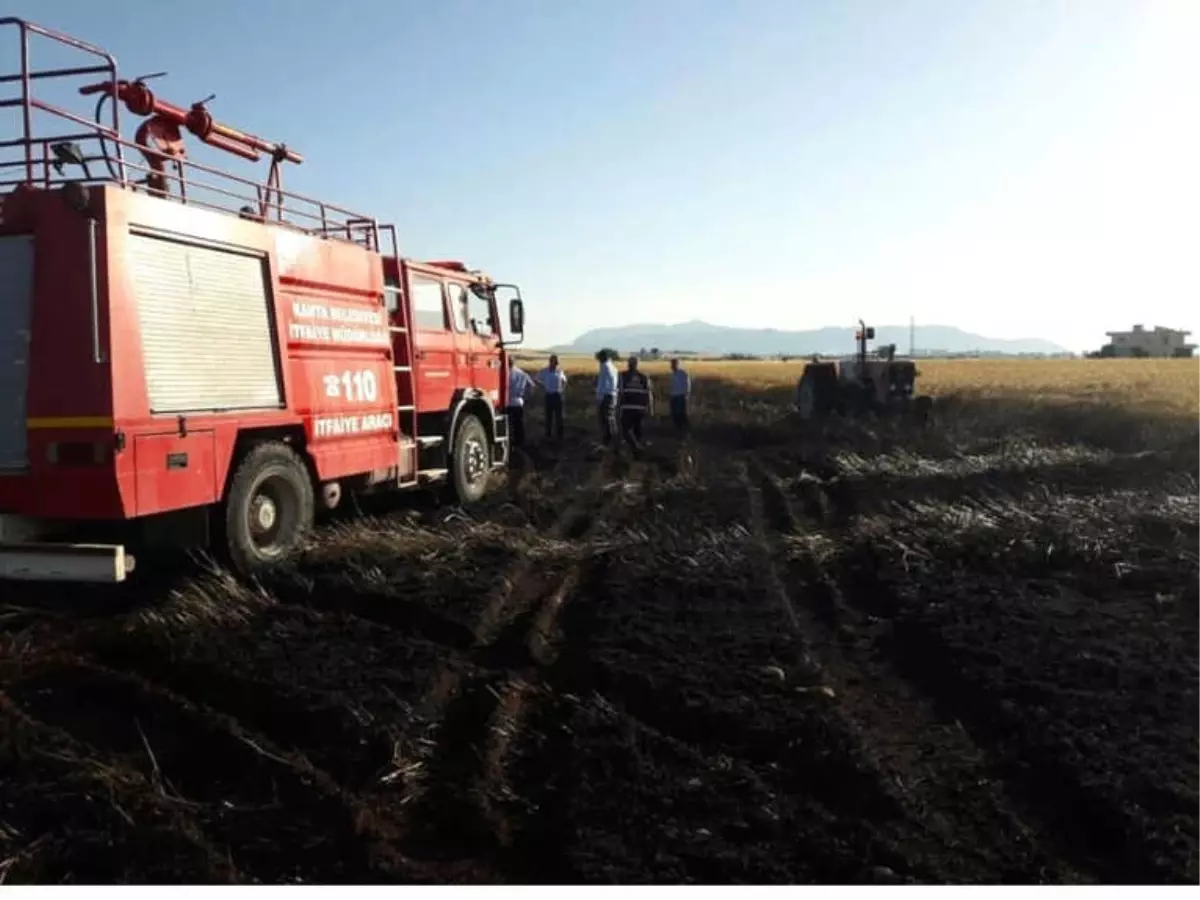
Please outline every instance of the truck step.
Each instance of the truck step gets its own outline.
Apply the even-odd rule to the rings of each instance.
[[[65,544],[31,542],[0,544],[0,577],[15,580],[105,583],[122,583],[135,568],[135,559],[123,545],[95,544]]]
[[[433,447],[440,445],[444,442],[444,436],[418,436],[417,441],[421,448]]]
[[[424,484],[433,483],[445,480],[449,474],[449,470],[444,468],[432,469],[422,470],[418,475],[420,482]]]

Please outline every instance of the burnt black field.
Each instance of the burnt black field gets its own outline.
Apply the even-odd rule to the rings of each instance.
[[[1064,419],[1040,409],[986,409],[966,400],[941,403],[929,428],[864,419],[807,432],[786,416],[782,400],[720,386],[729,416],[698,419],[686,446],[655,422],[645,460],[614,459],[594,451],[585,384],[574,384],[564,445],[532,447],[484,503],[468,510],[403,500],[369,518],[328,525],[296,568],[255,587],[194,567],[115,591],[7,586],[0,607],[0,875],[10,883],[215,882],[800,883],[1196,883],[1197,871],[1197,439],[1195,421]]]

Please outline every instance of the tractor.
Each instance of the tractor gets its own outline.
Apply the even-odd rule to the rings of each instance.
[[[912,359],[895,359],[895,344],[881,346],[872,354],[868,354],[868,342],[875,339],[875,330],[860,320],[856,334],[857,352],[852,359],[822,360],[816,356],[806,365],[797,385],[796,410],[802,420],[818,420],[835,413],[839,415],[887,414],[897,412],[914,414],[919,421],[927,419],[932,403],[932,397],[914,395],[916,377],[919,373]]]

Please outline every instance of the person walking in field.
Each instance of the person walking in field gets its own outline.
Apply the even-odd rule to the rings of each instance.
[[[545,435],[547,440],[551,439],[552,431],[557,440],[561,441],[563,437],[563,404],[567,378],[560,365],[557,355],[552,355],[549,360],[549,364],[539,372],[539,382],[544,393]]]
[[[534,381],[526,372],[514,363],[509,368],[507,405],[506,410],[510,439],[512,447],[523,448],[525,441],[524,414],[525,399],[531,394],[534,387]]]
[[[601,350],[597,355],[599,366],[596,390],[597,409],[602,441],[606,446],[614,443],[616,436],[616,409],[618,389],[618,373],[606,350]]]
[[[691,386],[690,374],[680,366],[678,358],[672,358],[670,362],[669,407],[671,419],[678,433],[682,436],[687,430],[689,425],[688,408]]]
[[[625,442],[636,456],[640,456],[643,450],[642,425],[645,415],[653,413],[653,394],[649,378],[639,370],[637,357],[631,355],[628,359],[626,372],[621,373],[619,381],[619,402],[621,433]]]

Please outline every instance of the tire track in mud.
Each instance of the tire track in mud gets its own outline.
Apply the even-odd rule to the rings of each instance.
[[[821,694],[797,699],[774,687],[768,696],[753,699],[763,655],[783,660],[795,672],[804,668],[804,649],[797,637],[778,638],[779,606],[757,610],[771,590],[748,585],[746,614],[720,597],[676,598],[667,580],[636,573],[662,553],[657,543],[630,547],[638,563],[620,553],[599,554],[581,577],[590,602],[568,605],[562,625],[567,649],[547,670],[548,710],[538,723],[539,740],[525,762],[527,783],[544,782],[526,801],[538,809],[519,838],[524,881],[625,880],[631,871],[671,879],[671,866],[683,866],[689,880],[780,880],[781,853],[819,882],[854,879],[851,870],[870,869],[877,880],[896,880],[897,855],[870,836],[870,821],[886,813],[887,799],[857,761],[835,751],[841,740],[815,721]],[[613,790],[628,791],[652,836],[641,869],[635,849],[618,850],[623,838],[615,823],[631,816],[600,795],[614,774]],[[693,498],[716,504],[700,529],[727,524],[726,494],[705,484]],[[658,772],[664,756],[694,773],[682,790],[670,780],[676,771]],[[743,570],[751,585],[770,580],[769,570],[756,555]],[[698,615],[699,635],[717,642],[707,649],[697,645],[684,621]],[[712,680],[696,673],[717,660],[734,667]],[[717,539],[743,543],[747,533],[734,528]],[[632,599],[661,586],[668,593],[644,597],[645,607]],[[668,781],[660,785],[645,782],[647,768]],[[718,578],[731,586],[737,577],[724,570]],[[753,711],[761,703],[770,705],[769,716]],[[535,767],[538,759],[553,761],[548,770]],[[706,860],[705,843],[720,857]],[[679,818],[683,807],[699,818]],[[741,495],[737,482],[731,484],[731,495]],[[659,523],[671,529],[669,512]],[[803,833],[785,838],[793,827]]]
[[[890,670],[943,721],[954,722],[985,754],[984,765],[1018,819],[1042,848],[1059,858],[1059,864],[1045,868],[1048,877],[1112,883],[1158,883],[1180,877],[1169,861],[1181,859],[1180,847],[1189,841],[1165,821],[1171,812],[1138,808],[1139,800],[1121,799],[1091,781],[1074,742],[1089,738],[1046,722],[1032,723],[1028,714],[1038,714],[1044,688],[1070,695],[1074,689],[1040,684],[1038,674],[1018,664],[1016,675],[988,673],[997,659],[1008,613],[1001,603],[981,613],[996,625],[975,635],[980,647],[964,647],[943,629],[955,630],[954,617],[926,615],[924,598],[919,600],[910,593],[921,589],[907,577],[908,562],[876,540],[834,530],[846,545],[833,565],[838,575],[819,584],[813,594],[837,615],[829,624],[845,638],[848,627],[876,634],[873,645]],[[1098,484],[1121,491],[1155,478],[1158,489],[1194,493],[1195,477],[1189,471],[1154,468],[1172,458],[1156,451],[1114,455],[1078,465],[1032,466],[1019,470],[950,477],[948,482],[1012,500],[1008,491],[1025,491],[1038,480],[1064,473],[1055,496],[1088,497],[1099,495]],[[1020,592],[1024,575],[1019,569],[989,587],[986,573],[964,590]],[[1050,604],[1071,593],[1070,582],[1048,584]],[[873,515],[893,502],[886,493],[865,504]],[[1109,603],[1117,599],[1107,583],[1098,597]],[[953,588],[935,591],[943,602],[953,603]],[[1009,629],[1029,626],[1018,618],[1009,620]],[[1086,643],[1077,646],[1065,659],[1078,658]],[[1160,747],[1161,732],[1145,739]],[[891,575],[882,575],[880,568],[897,566]],[[1034,580],[1047,574],[1040,570],[1031,573]],[[1068,709],[1087,693],[1079,691]],[[1174,809],[1195,808],[1186,802]],[[947,491],[959,500],[962,492]]]
[[[588,840],[579,834],[581,801],[575,776],[588,764],[578,756],[595,752],[574,743],[573,716],[585,705],[606,710],[615,719],[630,720],[700,766],[705,763],[696,749],[659,730],[651,714],[644,722],[634,719],[611,669],[596,656],[595,638],[601,611],[613,603],[612,573],[621,553],[644,548],[646,536],[634,527],[639,517],[661,513],[663,480],[690,476],[695,468],[695,451],[677,447],[672,455],[655,448],[639,458],[618,458],[613,468],[619,490],[609,495],[582,539],[594,537],[596,523],[618,530],[631,528],[630,537],[586,548],[563,578],[543,593],[529,628],[523,632],[524,649],[533,664],[513,674],[490,722],[496,736],[487,763],[500,790],[493,791],[492,814],[504,821],[505,873],[511,883],[562,884],[588,880],[575,864],[579,844]],[[538,729],[531,746],[527,733],[521,758],[506,760],[523,721]],[[507,779],[516,777],[524,787],[522,797],[507,789]]]
[[[802,790],[816,780],[785,764],[793,746],[769,747],[762,729],[744,732],[746,724],[734,710],[695,705],[648,671],[604,620],[606,612],[629,601],[630,595],[617,576],[624,561],[619,553],[605,552],[593,558],[581,576],[588,602],[568,606],[562,623],[564,649],[545,673],[554,708],[540,724],[543,735],[540,758],[557,761],[548,776],[529,771],[526,778],[546,777],[547,783],[537,798],[539,814],[521,836],[525,881],[563,883],[594,879],[626,881],[631,858],[615,848],[611,805],[594,794],[618,789],[649,805],[665,820],[647,823],[647,857],[653,857],[650,871],[658,871],[661,857],[680,852],[690,825],[700,842],[713,838],[719,825],[725,838],[747,855],[737,880],[759,881],[778,864],[770,848],[783,827],[776,806],[783,791]],[[665,794],[655,794],[660,785],[640,782],[638,768],[652,763],[657,754],[665,754],[698,776],[687,780],[688,797],[672,797],[669,779],[677,773],[654,769],[654,776],[668,780]],[[688,880],[718,881],[730,878],[729,845],[724,845],[721,861],[706,859],[703,850],[691,849],[687,865]],[[671,656],[681,649],[657,642],[664,637],[626,608],[621,616],[631,616],[633,629],[647,628],[638,644],[643,651],[654,645]],[[698,802],[709,817],[691,822],[673,808],[675,802],[687,807]],[[610,757],[595,740],[618,740]],[[623,777],[609,788],[609,771]],[[663,877],[638,870],[638,879]],[[727,817],[712,817],[714,808],[723,809]],[[707,787],[712,800],[700,801]],[[613,637],[621,649],[614,655]],[[592,846],[599,839],[604,849]]]
[[[820,645],[823,635],[814,627],[803,606],[793,602],[793,596],[781,578],[776,561],[780,549],[771,531],[795,532],[799,524],[782,497],[763,491],[754,483],[762,468],[752,455],[738,463],[738,480],[746,494],[753,544],[759,557],[757,571],[768,598],[777,604],[796,644],[794,672],[786,675],[801,695],[814,694],[825,710],[836,710],[844,702],[841,684],[827,665],[827,657]],[[844,728],[847,723],[837,714],[829,722],[848,758],[827,766],[836,783],[811,786],[815,796],[836,812],[868,819],[876,838],[885,846],[889,865],[883,868],[881,881],[919,881],[942,880],[926,858],[912,855],[896,825],[906,817],[904,806],[857,727]]]
[[[1004,699],[964,675],[938,627],[914,617],[898,615],[902,605],[890,586],[870,575],[862,580],[874,599],[854,602],[867,615],[874,613],[892,620],[888,648],[895,668],[979,740],[997,747],[993,768],[1006,782],[1011,796],[1025,813],[1026,821],[1038,823],[1042,842],[1055,848],[1077,870],[1102,883],[1121,884],[1171,883],[1180,877],[1130,812],[1087,782],[1077,763],[1063,757],[1062,738],[1050,744],[1041,726],[1031,729],[1020,704]],[[1195,809],[1192,799],[1174,798],[1179,811]]]
[[[508,767],[512,744],[532,714],[532,707],[539,704],[552,729],[570,730],[548,705],[594,685],[595,664],[591,653],[591,625],[607,591],[608,566],[619,545],[584,548],[566,572],[543,591],[532,608],[528,627],[523,629],[518,657],[526,663],[510,673],[487,725],[489,735],[484,755],[481,803],[484,818],[491,822],[499,848],[504,852],[503,871],[509,881],[519,883],[565,883],[579,880],[566,858],[571,797],[567,791],[551,791],[541,804],[520,796],[510,787]],[[619,529],[653,506],[659,479],[677,474],[675,461],[651,454],[640,460],[615,460],[614,473],[618,480],[609,483],[599,507],[590,514],[587,528],[577,535],[582,541],[590,538],[600,523]],[[542,759],[560,766],[571,750],[563,746]],[[544,787],[544,775],[538,774],[538,788]]]
[[[311,833],[328,832],[334,809],[345,811],[347,842],[334,859],[312,857],[312,874],[338,872],[347,880],[400,876],[408,880],[443,881],[447,873],[399,855],[395,849],[411,830],[413,809],[420,798],[418,772],[428,764],[414,753],[407,733],[377,733],[346,698],[316,694],[269,680],[226,674],[203,659],[191,663],[171,649],[169,632],[156,644],[152,633],[126,634],[132,614],[86,622],[76,628],[55,627],[53,646],[41,644],[34,658],[42,665],[59,665],[64,683],[85,678],[84,670],[108,672],[110,679],[123,680],[184,716],[207,722],[208,727],[235,737],[234,745],[294,772],[308,793],[298,789],[289,805],[323,797],[332,804],[323,824],[312,823]],[[308,620],[313,628],[336,627],[339,615],[385,636],[392,631],[444,648],[447,663],[425,699],[423,712],[433,720],[447,719],[446,733],[475,736],[476,696],[454,697],[460,682],[503,643],[504,632],[529,619],[520,608],[539,573],[536,560],[527,556],[508,571],[507,586],[497,591],[473,628],[409,603],[407,610],[387,597],[340,595],[334,608],[312,604],[302,585],[270,584],[277,596],[265,594],[244,613],[252,618],[275,612],[287,621]],[[609,466],[596,464],[579,500],[565,507],[550,529],[550,540],[568,543],[584,535],[605,497],[596,492]],[[73,711],[66,702],[57,709],[34,707],[43,717],[64,716],[61,726],[98,736],[83,710]],[[291,874],[271,869],[280,860],[296,854],[292,852],[252,859],[244,867],[256,877],[288,881]],[[120,708],[118,697],[95,697],[98,711]],[[250,846],[265,838],[245,832],[229,846]],[[215,826],[207,820],[187,827],[202,832]],[[188,762],[171,761],[171,766],[187,774]],[[484,719],[491,715],[486,701],[477,711]],[[30,682],[24,677],[12,686],[19,691]],[[126,755],[111,765],[131,765]],[[231,810],[235,819],[246,813],[241,807]],[[279,648],[287,654],[287,637]],[[503,757],[503,745],[492,755]],[[110,751],[95,750],[107,759]]]
[[[530,633],[530,642],[541,669],[524,675],[510,685],[509,700],[498,707],[502,712],[495,725],[501,726],[530,717],[529,701],[537,699],[542,705],[543,729],[552,735],[539,757],[551,765],[538,767],[539,786],[532,797],[513,798],[494,805],[495,813],[509,822],[519,814],[525,817],[520,826],[505,825],[506,873],[513,883],[575,883],[581,880],[568,861],[568,851],[573,835],[570,812],[572,801],[570,786],[561,782],[559,772],[571,770],[572,747],[561,739],[570,730],[557,705],[574,696],[571,691],[586,690],[591,670],[590,629],[584,624],[594,619],[596,603],[603,602],[608,553],[602,552],[586,560],[572,572],[572,582],[567,587],[578,594],[578,602],[568,603],[569,591],[557,592],[548,599],[545,625],[561,616],[557,646],[547,629]],[[516,729],[511,726],[502,733],[504,754],[489,760],[500,783],[508,785],[507,754]],[[519,702],[519,716],[513,714]]]
[[[545,879],[547,871],[559,871],[561,856],[546,829],[535,822],[532,826],[543,838],[531,843],[528,838],[531,826],[528,821],[514,821],[526,811],[525,802],[511,785],[508,768],[512,745],[521,734],[533,705],[547,700],[556,692],[552,672],[562,652],[577,653],[576,647],[564,647],[564,636],[559,633],[559,617],[575,604],[593,602],[588,573],[605,554],[602,550],[597,556],[582,557],[538,603],[520,647],[511,649],[525,662],[499,676],[500,684],[490,683],[486,688],[495,701],[482,729],[477,775],[473,786],[480,820],[487,826],[491,844],[490,852],[496,857],[498,873],[505,881],[522,883]],[[548,814],[560,821],[553,808]],[[544,817],[548,811],[540,810],[537,816]]]
[[[377,834],[395,857],[389,869],[415,881],[493,880],[496,873],[482,860],[495,832],[503,829],[481,798],[478,756],[488,730],[483,727],[508,702],[493,684],[495,670],[506,671],[530,657],[513,656],[512,640],[528,627],[536,612],[535,601],[546,579],[537,557],[525,556],[508,569],[473,626],[439,617],[438,613],[388,610],[384,596],[339,597],[334,609],[314,608],[302,586],[273,585],[275,595],[266,601],[289,620],[310,620],[313,626],[337,627],[331,616],[344,616],[383,636],[402,633],[441,650],[442,661],[423,696],[409,709],[408,726],[382,734],[362,721],[348,698],[281,691],[275,683],[235,676],[224,677],[209,664],[182,664],[167,648],[154,651],[143,642],[122,648],[119,642],[95,650],[115,662],[171,684],[190,697],[201,697],[234,719],[247,719],[279,745],[331,768],[325,776],[340,789],[357,812],[356,822],[366,835]],[[606,498],[598,491],[607,472],[597,465],[578,500],[564,507],[547,539],[567,544],[584,534]],[[413,859],[396,852],[396,848],[413,848]]]
[[[1041,848],[1059,846],[1050,828],[1013,796],[989,753],[979,746],[957,718],[948,720],[938,711],[936,699],[925,694],[876,652],[871,615],[864,615],[808,549],[793,557],[784,536],[807,530],[773,474],[756,459],[750,461],[756,484],[748,483],[748,489],[759,496],[762,535],[771,556],[786,559],[797,583],[785,601],[803,630],[813,636],[812,651],[826,683],[837,697],[836,713],[850,723],[878,771],[881,784],[923,836],[912,845],[914,855],[925,858],[940,880],[957,882],[1088,882],[1094,875],[1079,859],[1067,864]],[[816,501],[808,495],[824,488],[820,480],[813,478],[804,506],[816,540],[826,537],[821,528],[832,519],[841,524],[845,518],[830,508],[839,498]]]
[[[434,679],[419,708],[426,725],[413,741],[413,754],[421,758],[424,775],[411,794],[410,828],[403,843],[414,856],[448,865],[463,881],[502,880],[525,868],[511,860],[519,840],[509,818],[509,804],[514,798],[505,774],[510,742],[520,729],[530,699],[545,693],[543,670],[556,657],[556,623],[562,609],[578,594],[592,551],[578,545],[585,542],[610,510],[627,480],[605,483],[611,471],[605,461],[596,467],[578,499],[564,510],[551,529],[550,540],[566,545],[550,561],[526,557],[504,579],[475,625],[473,648],[455,665],[448,665]],[[643,480],[651,479],[651,469],[644,469]]]

